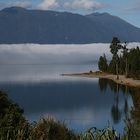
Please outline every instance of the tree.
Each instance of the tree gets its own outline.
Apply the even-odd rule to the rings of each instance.
[[[127,78],[128,74],[128,53],[127,44],[126,41],[123,47],[122,45],[123,53],[123,59],[125,62],[125,75]]]
[[[107,72],[108,68],[107,60],[105,54],[102,56],[100,56],[98,64],[99,70],[104,71],[102,72]]]
[[[118,78],[119,80],[119,75],[118,68],[119,70],[118,66],[118,62],[119,60],[118,53],[119,49],[123,48],[121,47],[123,46],[119,43],[121,43],[119,39],[117,37],[113,37],[110,47],[110,52],[112,53],[113,57],[113,58],[115,61],[114,60],[116,67],[117,80]]]
[[[129,74],[128,72],[129,76],[130,76],[137,79],[140,79],[140,51],[139,47],[131,49],[130,50],[128,54],[128,58],[129,70]]]
[[[114,37],[110,45],[110,51],[112,54],[112,59],[111,59],[109,64],[108,65],[107,60],[105,54],[104,55],[100,57],[98,64],[99,69],[104,72],[107,72],[118,75],[117,76],[117,79],[119,79],[119,74],[123,74],[127,77],[131,77],[135,79],[140,79],[140,47],[136,46],[138,47],[130,49],[127,48],[127,44],[126,41],[124,45],[122,45],[117,37]],[[120,50],[121,48],[121,52]]]
[[[16,104],[9,100],[9,99],[6,93],[2,91],[0,91],[0,129],[1,127],[0,132],[0,139],[11,139],[13,140],[14,138],[13,132],[16,132],[16,130],[21,130],[25,125],[29,125],[28,124],[23,115],[23,110]]]

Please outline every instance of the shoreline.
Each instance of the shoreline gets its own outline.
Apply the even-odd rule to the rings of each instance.
[[[117,81],[117,75],[109,74],[110,73],[105,73],[98,71],[94,71],[96,72],[92,72],[78,73],[66,74],[62,74],[62,76],[75,76],[80,77],[95,78],[99,78],[108,79],[113,81],[118,84],[127,86],[136,88],[140,88],[140,80],[135,80],[131,78],[127,78],[123,75],[119,75],[119,79]]]

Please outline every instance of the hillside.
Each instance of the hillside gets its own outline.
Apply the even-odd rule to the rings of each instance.
[[[104,42],[110,42],[113,36],[117,36],[119,38],[123,41],[140,41],[140,29],[135,27],[134,26],[119,18],[106,13],[101,14],[97,13],[90,14],[85,16],[77,14],[74,14],[66,12],[45,11],[35,10],[28,10],[23,8],[17,7],[13,7],[9,8],[6,8],[0,11],[0,44],[7,43],[9,44],[14,43],[29,43],[52,44],[79,44]]]

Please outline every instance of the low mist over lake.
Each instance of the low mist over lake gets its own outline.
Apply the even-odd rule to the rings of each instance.
[[[79,45],[47,45],[29,44],[23,44],[19,45],[0,45],[0,64],[77,64],[90,63],[93,61],[97,61],[100,55],[104,53],[110,54],[109,51],[109,44],[99,44]]]
[[[93,61],[97,61],[99,57],[105,53],[109,59],[110,55],[110,53],[109,46],[111,44],[106,44],[98,43],[97,44],[77,45],[45,45],[33,44],[7,45],[0,45],[0,64],[77,64],[92,63]],[[129,48],[138,46],[140,44],[138,43],[132,43],[128,44]]]
[[[110,49],[109,48],[109,44],[105,44],[97,43],[98,44],[76,45],[43,45],[35,44],[7,45],[0,45],[0,63],[1,67],[0,72],[0,81],[3,82],[24,81],[28,82],[30,81],[34,82],[39,81],[43,81],[46,79],[58,79],[58,76],[63,73],[82,72],[92,70],[96,70],[98,69],[97,62],[100,56],[101,55],[106,54],[108,59],[112,58],[111,57]],[[129,43],[129,48],[138,46],[140,44],[138,43]],[[34,66],[36,65],[41,65],[39,66]],[[12,65],[16,65],[17,66],[12,66]],[[28,65],[28,68],[27,66],[23,65]]]

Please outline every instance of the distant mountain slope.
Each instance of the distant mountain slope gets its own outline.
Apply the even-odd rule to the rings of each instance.
[[[113,36],[116,36],[120,38],[121,40],[126,41],[140,41],[140,28],[138,28],[125,21],[120,18],[116,16],[113,16],[107,13],[101,13],[103,14],[98,13],[95,13],[91,14],[85,16],[89,18],[93,21],[94,24],[98,25],[109,38]]]
[[[35,10],[27,10],[23,8],[17,7],[10,7],[12,8],[7,8],[0,11],[0,43],[29,43],[52,44],[79,44],[99,42],[110,42],[113,36],[118,36],[121,40],[126,41],[140,41],[140,29],[135,27],[132,25],[117,17],[104,13],[102,14],[96,13],[84,16],[78,14],[74,14],[66,12],[43,11]]]

